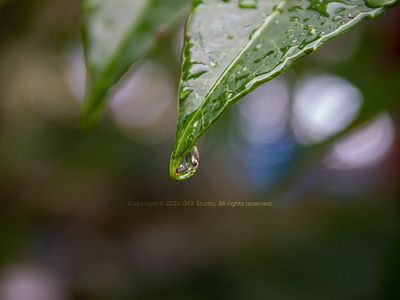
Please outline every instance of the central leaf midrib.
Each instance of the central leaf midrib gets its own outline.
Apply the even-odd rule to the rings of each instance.
[[[223,72],[207,94],[204,99],[206,99],[202,103],[197,109],[197,112],[193,116],[188,123],[189,124],[194,120],[201,111],[201,110],[208,101],[209,97],[220,83],[225,76],[232,68],[236,63],[242,55],[244,53],[245,53],[254,42],[257,38],[277,15],[282,14],[279,10],[283,8],[288,1],[281,1],[281,3],[277,6],[275,11],[270,15],[264,19],[262,26],[254,33],[252,38],[240,52],[236,55],[234,59]],[[177,149],[180,149],[182,143],[182,139],[178,142]],[[189,128],[188,125],[182,135],[185,136]],[[189,145],[192,146],[194,145]]]

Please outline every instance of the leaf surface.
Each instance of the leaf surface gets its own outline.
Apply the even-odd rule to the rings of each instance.
[[[173,178],[180,179],[175,172],[185,156],[196,143],[198,139],[224,112],[228,107],[262,84],[282,73],[295,62],[320,47],[325,43],[366,19],[380,15],[400,0],[368,0],[368,4],[362,0],[285,0],[203,0],[197,1],[187,23],[179,97],[179,110],[177,131],[170,162],[170,173]]]
[[[190,1],[183,0],[83,0],[82,7],[82,32],[85,49],[86,63],[89,77],[82,122],[86,125],[90,125],[97,121],[102,109],[106,103],[107,94],[111,87],[119,81],[132,65],[141,59],[156,47],[159,40],[172,32],[184,19],[190,9]]]

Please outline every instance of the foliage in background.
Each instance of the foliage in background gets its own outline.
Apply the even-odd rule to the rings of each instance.
[[[106,103],[107,92],[119,81],[132,65],[150,54],[161,38],[171,35],[189,12],[190,1],[184,0],[166,0],[160,1],[148,0],[120,1],[84,0],[82,4],[83,40],[85,45],[86,63],[89,77],[86,100],[83,116],[84,126],[89,126],[96,122],[102,109]]]

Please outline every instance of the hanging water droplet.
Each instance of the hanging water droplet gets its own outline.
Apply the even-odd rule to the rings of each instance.
[[[198,167],[199,163],[199,152],[197,146],[195,145],[186,155],[181,163],[175,171],[174,173],[179,180],[185,179],[193,175],[196,171]]]
[[[239,0],[239,7],[244,8],[256,8],[258,7],[257,4],[258,1],[256,0]]]

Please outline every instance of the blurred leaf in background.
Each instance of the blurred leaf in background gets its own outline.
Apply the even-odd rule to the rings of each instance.
[[[173,34],[177,26],[181,25],[190,9],[190,1],[182,0],[166,0],[162,1],[142,0],[129,1],[123,0],[110,2],[101,0],[84,0],[82,4],[83,16],[83,37],[85,48],[89,79],[87,87],[86,103],[83,115],[83,123],[89,126],[96,122],[102,109],[106,103],[107,93],[113,85],[117,83],[132,65],[151,53],[163,37]]]

